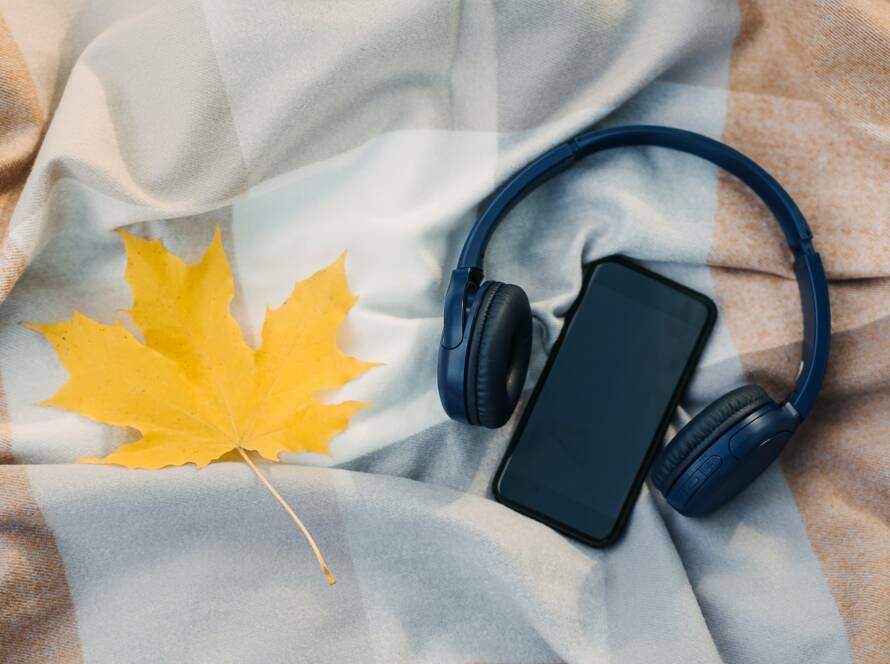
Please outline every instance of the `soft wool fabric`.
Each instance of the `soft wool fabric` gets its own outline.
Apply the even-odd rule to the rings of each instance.
[[[106,2],[0,2],[0,507],[0,660],[12,662],[558,662],[882,662],[890,651],[890,227],[890,21],[885,5],[865,0],[825,2],[510,2]],[[787,187],[809,219],[831,282],[834,335],[828,381],[813,413],[785,455],[732,504],[706,519],[686,520],[645,487],[623,540],[606,551],[585,547],[492,501],[490,483],[513,426],[490,432],[448,421],[437,401],[435,370],[444,288],[478,206],[510,173],[547,148],[585,128],[633,122],[669,124],[720,138],[758,160]],[[266,306],[277,306],[299,280],[346,251],[350,284],[360,300],[341,332],[340,344],[350,354],[385,363],[337,394],[375,403],[332,443],[333,458],[292,454],[266,471],[314,533],[339,580],[331,589],[285,514],[243,463],[144,471],[72,464],[110,451],[131,434],[37,405],[67,378],[47,343],[17,323],[65,320],[76,310],[109,323],[130,305],[118,228],[163,241],[189,261],[199,257],[219,223],[238,288],[233,311],[253,344]],[[675,424],[734,386],[758,381],[779,399],[792,384],[800,353],[800,312],[789,254],[769,213],[735,182],[700,160],[654,148],[599,154],[547,184],[516,209],[495,235],[485,263],[489,277],[522,285],[530,297],[535,321],[530,389],[580,285],[582,264],[618,252],[714,297],[720,320]]]

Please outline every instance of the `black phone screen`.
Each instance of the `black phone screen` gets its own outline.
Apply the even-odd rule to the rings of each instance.
[[[544,370],[527,405],[494,482],[496,499],[588,543],[603,546],[614,540],[621,531],[672,414],[698,360],[717,314],[710,299],[616,256],[593,264],[586,272],[583,288],[569,314]]]

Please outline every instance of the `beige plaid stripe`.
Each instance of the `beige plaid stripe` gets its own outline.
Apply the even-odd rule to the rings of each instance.
[[[778,177],[798,202],[810,222],[831,281],[834,337],[828,380],[815,413],[784,458],[783,466],[806,528],[846,624],[854,658],[864,662],[885,661],[890,647],[890,446],[890,254],[887,186],[890,178],[890,12],[873,2],[835,2],[817,7],[801,2],[743,1],[742,28],[733,52],[724,140],[746,152]],[[776,397],[788,390],[799,360],[800,316],[796,286],[780,234],[764,209],[727,179],[721,183],[711,263],[736,269],[714,268],[714,279],[724,314],[749,379],[765,385]]]
[[[6,398],[0,381],[0,534],[0,662],[78,662],[82,659],[74,611],[62,560],[54,538],[32,493],[25,467],[14,465]],[[44,115],[40,108],[29,71],[4,20],[0,16],[0,280],[4,281],[0,291],[7,292],[24,267],[24,256],[10,244],[8,236],[9,221],[42,139],[44,127]]]

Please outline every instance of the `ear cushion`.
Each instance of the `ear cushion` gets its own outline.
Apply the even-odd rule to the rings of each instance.
[[[519,399],[527,372],[531,347],[531,312],[528,297],[522,289],[515,285],[491,282],[483,294],[472,328],[469,346],[466,393],[468,418],[471,423],[490,428],[500,427],[509,419]]]
[[[759,385],[747,385],[729,392],[710,404],[690,421],[661,452],[654,463],[651,475],[653,483],[664,494],[694,459],[698,457],[710,444],[731,427],[758,408],[771,402],[769,395]]]

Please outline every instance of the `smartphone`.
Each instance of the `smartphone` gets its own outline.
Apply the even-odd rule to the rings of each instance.
[[[495,477],[493,491],[497,500],[570,536],[594,546],[606,546],[616,541],[622,532],[673,413],[689,381],[716,320],[716,307],[708,297],[645,269],[626,258],[615,256],[591,264],[585,271],[581,293],[566,316],[565,323],[520,420]]]

